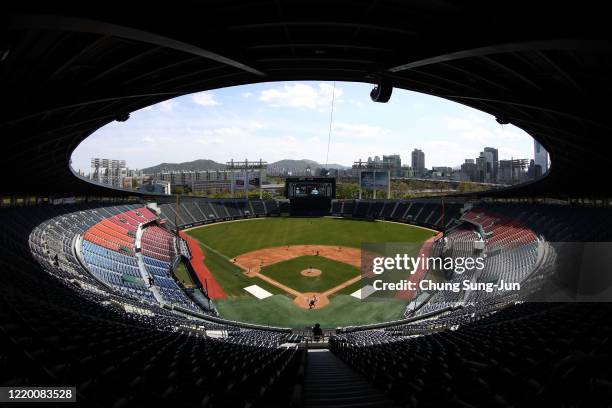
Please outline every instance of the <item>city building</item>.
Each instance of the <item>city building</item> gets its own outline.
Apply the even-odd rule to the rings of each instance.
[[[391,177],[406,177],[401,162],[401,157],[397,153],[392,155],[383,155],[382,160],[379,156],[369,157],[365,162],[360,159],[354,162],[351,171],[353,177],[359,177],[360,169],[373,169],[388,170]]]
[[[122,182],[123,177],[127,176],[127,168],[126,161],[122,160],[98,158],[91,158],[91,166],[90,179],[96,182],[115,187],[122,187],[123,183]]]
[[[384,169],[389,169],[391,177],[401,177],[402,172],[401,167],[402,167],[401,162],[401,157],[397,153],[392,155],[384,155],[382,160]]]
[[[158,180],[166,181],[170,183],[171,189],[175,189],[177,187],[192,187],[193,183],[202,181],[205,182],[214,182],[211,184],[220,184],[216,182],[225,182],[228,186],[228,191],[230,182],[232,179],[232,171],[222,170],[208,170],[194,171],[190,170],[188,171],[164,171],[155,173],[154,178]]]
[[[461,166],[459,179],[462,181],[469,181],[474,182],[479,181],[479,177],[478,168],[474,159],[465,159],[465,162]]]
[[[539,166],[540,171],[539,175],[541,175],[547,172],[549,166],[548,157],[548,153],[538,141],[534,139],[534,165],[538,168]]]
[[[197,180],[192,182],[190,186],[192,193],[198,195],[208,195],[225,192],[231,191],[232,180],[224,180],[218,179],[220,180]]]
[[[476,180],[474,181],[481,182],[489,182],[489,177],[490,171],[488,165],[487,158],[484,152],[481,152],[479,156],[475,159],[476,171]]]
[[[491,147],[485,147],[484,150],[485,156],[487,159],[488,167],[490,170],[490,174],[489,178],[491,183],[496,183],[498,178],[498,169],[499,165],[498,160],[498,149]]]
[[[502,184],[508,184],[510,185],[520,183],[526,181],[527,177],[527,173],[526,168],[527,168],[528,160],[526,159],[513,159],[509,160],[499,160],[499,182]]]
[[[204,170],[196,171],[191,170],[187,171],[164,171],[153,174],[153,179],[168,182],[171,190],[178,188],[189,188],[193,194],[201,194],[206,195],[224,192],[230,192],[232,189],[232,184],[235,184],[235,191],[240,191],[244,190],[244,170]],[[260,181],[265,183],[265,171],[262,176],[263,180],[259,181],[259,171],[249,171],[249,184],[253,187],[256,178],[258,189]]]
[[[443,166],[433,166],[431,172],[431,178],[433,179],[444,180],[449,180],[451,179],[453,174],[453,170],[451,167]]]
[[[405,165],[403,166],[402,166],[400,171],[401,173],[400,177],[405,178],[413,178],[415,177],[415,173],[413,168],[411,166]]]
[[[498,180],[498,170],[499,166],[498,153],[498,149],[490,147],[485,147],[478,157],[475,162],[477,169],[477,180],[474,181],[489,183],[496,183]]]
[[[368,157],[367,163],[381,164],[382,162],[382,161],[379,156],[375,156],[373,160],[371,157]]]
[[[424,175],[425,171],[425,156],[424,152],[419,149],[413,149],[411,156],[411,166],[414,170],[415,175],[418,177]]]

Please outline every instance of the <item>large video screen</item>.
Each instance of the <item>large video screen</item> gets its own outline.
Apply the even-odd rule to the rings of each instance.
[[[360,176],[361,174],[360,181],[362,190],[387,190],[389,186],[389,175],[390,175],[388,170],[364,170],[366,171],[361,171]]]
[[[285,196],[290,199],[297,199],[301,198],[308,199],[314,199],[318,198],[327,199],[331,199],[335,198],[335,178],[287,178],[286,181]]]

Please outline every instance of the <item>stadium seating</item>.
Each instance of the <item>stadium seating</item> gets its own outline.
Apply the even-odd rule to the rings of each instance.
[[[103,205],[87,203],[0,209],[0,252],[3,271],[0,275],[0,327],[2,331],[0,367],[21,367],[17,372],[0,370],[0,381],[24,384],[76,384],[80,400],[105,406],[142,405],[163,401],[186,405],[288,406],[304,353],[287,332],[247,328],[206,318],[169,274],[182,244],[157,222],[155,214],[140,204]],[[356,327],[331,337],[329,349],[403,407],[437,406],[454,400],[456,406],[598,406],[610,396],[609,364],[612,309],[608,304],[551,304],[525,303],[522,297],[467,292],[459,297],[435,292],[411,315],[417,320],[387,324],[380,328]],[[432,249],[433,254],[458,257],[475,253],[474,241],[484,237],[488,255],[485,268],[479,276],[467,274],[461,278],[489,280],[500,279],[533,283],[534,291],[562,258],[548,242],[581,240],[606,241],[612,238],[612,216],[608,210],[556,205],[479,203],[462,213],[460,208],[451,208],[456,221],[445,230],[446,243],[437,240]],[[443,209],[429,202],[392,201],[341,201],[334,210],[390,219],[428,222],[442,217]],[[208,222],[205,210],[230,212],[223,203],[201,199],[187,206]],[[259,201],[230,206],[243,216],[250,207],[256,215],[272,215],[273,204]],[[159,300],[143,275],[139,258],[165,306]],[[167,306],[174,305],[194,313],[189,318]],[[161,204],[162,216],[171,214],[171,204]],[[79,238],[83,236],[81,261],[77,250]],[[134,376],[135,365],[144,369]],[[136,243],[140,233],[140,253]]]
[[[146,208],[130,209],[98,223],[87,230],[83,237],[83,257],[87,267],[92,274],[103,282],[130,296],[151,302],[160,301],[197,312],[202,311],[185,293],[171,276],[172,268],[177,256],[175,238],[171,233],[157,225],[150,223],[156,219],[156,215]],[[136,245],[136,231],[139,227],[142,231],[140,243],[142,256],[143,268],[139,267]],[[160,298],[155,297],[156,292]]]
[[[84,406],[150,405],[165,401],[186,406],[203,405],[280,406],[288,404],[302,353],[297,347],[280,347],[289,334],[268,332],[257,330],[246,330],[243,336],[228,336],[243,330],[238,327],[183,316],[161,307],[149,293],[136,284],[139,275],[136,257],[83,240],[83,254],[91,268],[85,269],[75,255],[75,239],[97,224],[113,216],[133,210],[146,214],[144,218],[132,212],[125,216],[136,223],[151,222],[155,215],[142,210],[140,205],[101,206],[93,204],[78,204],[24,208],[3,208],[0,212],[0,221],[3,227],[0,233],[0,261],[3,271],[0,275],[0,368],[0,383],[26,385],[59,385],[72,384],[78,388],[78,401]],[[160,259],[144,257],[148,269],[161,277],[164,264]],[[206,337],[206,330],[220,331],[226,335],[214,339]],[[106,276],[107,285],[101,281],[100,276]],[[141,367],[136,376],[133,367]],[[131,277],[123,281],[119,276]]]
[[[580,304],[568,305],[550,304],[546,305],[522,304],[501,311],[493,315],[464,325],[457,331],[445,330],[418,336],[395,336],[387,332],[367,332],[334,336],[330,341],[331,350],[390,395],[403,406],[443,406],[451,401],[457,406],[509,407],[514,406],[597,406],[604,401],[609,401],[609,377],[604,368],[610,356],[607,340],[612,332],[612,308],[608,305]]]
[[[105,247],[97,245],[93,241],[85,240],[83,243],[83,257],[87,265],[88,270],[100,280],[117,289],[124,292],[126,296],[131,296],[154,302],[153,293],[149,290],[142,277],[135,257],[125,255],[119,252],[111,250]]]
[[[176,256],[175,237],[165,229],[158,226],[151,226],[144,229],[141,240],[142,250],[143,255],[161,260],[168,263],[173,262]]]
[[[438,201],[368,200],[334,200],[329,211],[329,215],[336,216],[370,219],[380,219],[412,223],[434,228],[443,229],[450,227],[461,215],[462,203],[449,203],[443,204]],[[212,199],[191,197],[183,199],[177,212],[176,203],[164,203],[160,205],[161,211],[161,216],[172,228],[176,227],[177,220],[180,228],[190,227],[212,222],[249,217],[276,216],[282,213],[290,213],[290,202],[278,202],[274,200]]]

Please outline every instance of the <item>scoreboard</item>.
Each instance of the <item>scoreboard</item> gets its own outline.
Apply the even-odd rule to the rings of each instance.
[[[323,177],[290,177],[286,179],[285,193],[286,198],[293,200],[298,199],[331,199],[335,198],[335,194],[336,182],[335,178]]]

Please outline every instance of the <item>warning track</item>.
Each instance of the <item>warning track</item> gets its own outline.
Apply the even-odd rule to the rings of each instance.
[[[204,262],[205,256],[199,244],[199,242],[181,230],[179,233],[181,237],[187,241],[192,254],[192,258],[191,263],[202,286],[208,288],[208,296],[212,299],[226,299],[228,296]]]

